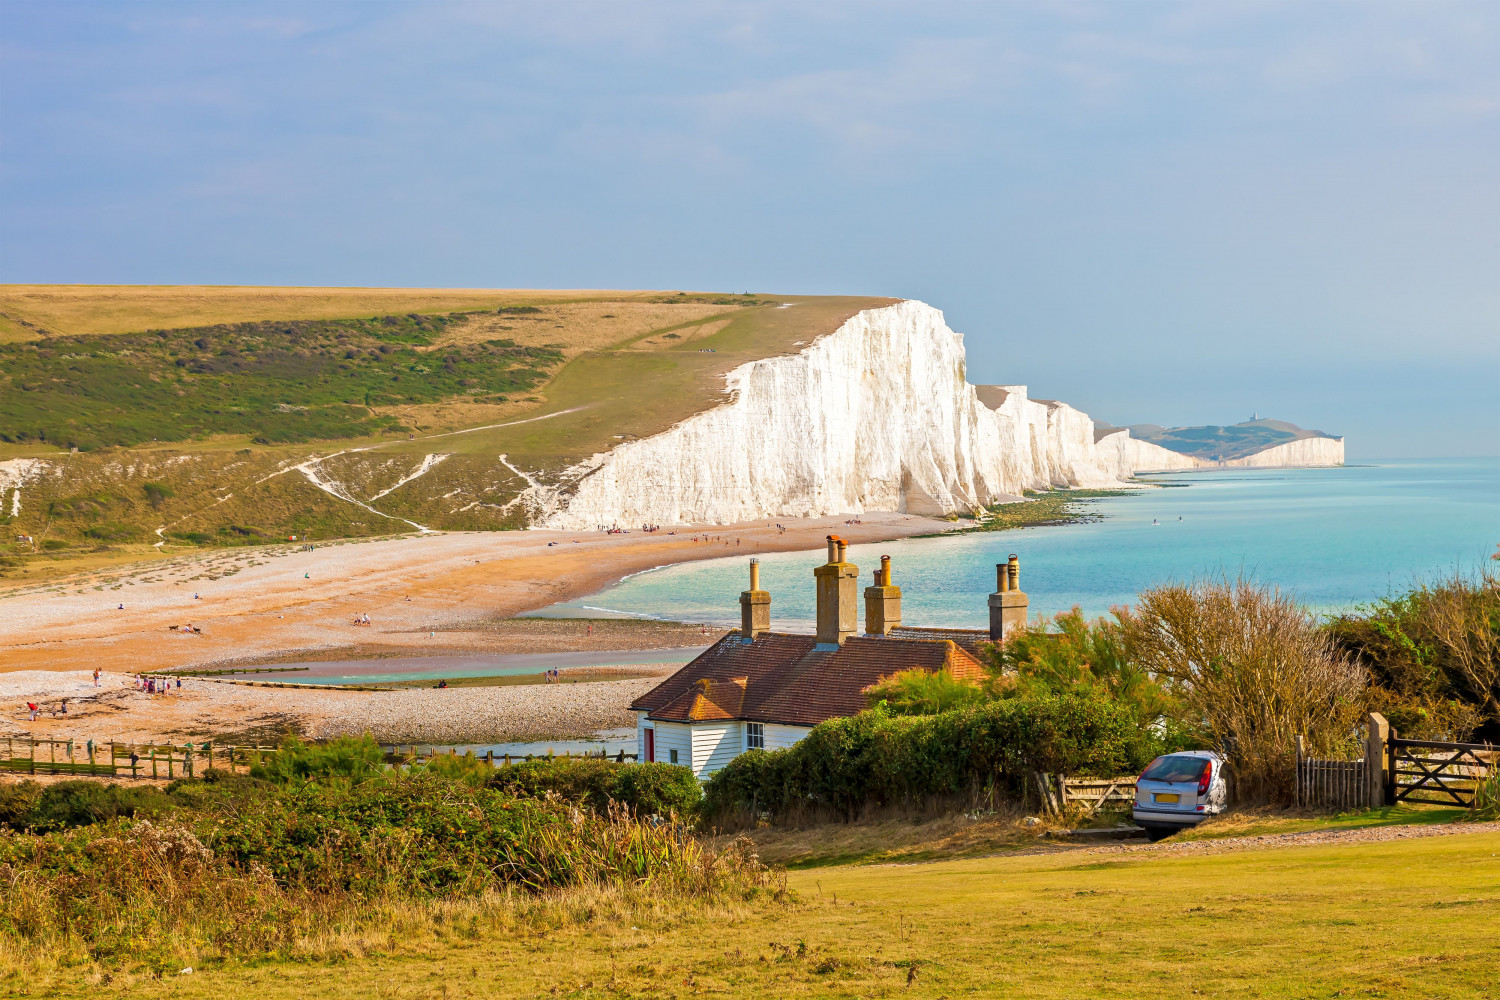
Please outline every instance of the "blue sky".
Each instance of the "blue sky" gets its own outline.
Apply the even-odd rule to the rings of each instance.
[[[1500,7],[1492,3],[772,3],[738,4],[0,3],[0,281],[665,288],[900,295],[933,302],[969,340],[971,381],[1022,382],[1111,422],[1220,423],[1269,414],[1348,436],[1350,458],[1500,453]]]

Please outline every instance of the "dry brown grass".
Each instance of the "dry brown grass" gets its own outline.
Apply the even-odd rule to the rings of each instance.
[[[1063,818],[1034,815],[1034,826],[1022,823],[1028,814],[1016,803],[1002,803],[997,811],[943,812],[932,816],[888,814],[851,823],[830,823],[802,828],[761,827],[753,830],[714,836],[709,843],[724,847],[740,836],[750,839],[760,859],[769,864],[795,869],[854,863],[903,863],[989,855],[1042,847],[1045,831],[1068,825]]]
[[[495,339],[510,339],[523,346],[562,344],[565,357],[572,358],[585,351],[611,349],[628,342],[633,349],[652,349],[675,346],[722,329],[733,315],[744,309],[711,304],[646,302],[607,300],[539,306],[539,313],[515,315],[481,315],[449,327],[430,350],[439,350],[450,344],[475,343]],[[726,317],[711,323],[690,324],[716,317]],[[679,334],[676,338],[665,336],[668,331]],[[647,336],[661,330],[659,336]]]
[[[211,286],[4,285],[0,287],[0,336],[7,340],[34,339],[48,334],[73,335],[126,333],[149,329],[193,327],[233,322],[304,319],[334,319],[407,312],[432,313],[498,308],[503,305],[531,305],[558,304],[582,300],[639,300],[662,294],[648,291],[485,289],[353,288]]]

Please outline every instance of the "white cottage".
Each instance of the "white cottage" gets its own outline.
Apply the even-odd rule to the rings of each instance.
[[[890,557],[883,557],[872,586],[866,588],[866,634],[857,636],[857,567],[845,561],[846,542],[830,535],[827,564],[816,567],[818,633],[805,635],[769,632],[769,594],[758,588],[758,560],[751,559],[751,588],[741,595],[742,625],[631,705],[637,716],[639,760],[665,762],[689,767],[703,779],[749,748],[780,749],[798,741],[817,724],[831,718],[851,716],[867,707],[867,689],[885,676],[908,669],[948,670],[960,678],[979,679],[985,671],[978,657],[981,645],[998,640],[1026,618],[1026,595],[1019,590],[1019,564],[1015,556],[999,566],[999,587],[990,600],[990,630],[928,629],[905,627],[900,624],[900,589],[891,584]]]

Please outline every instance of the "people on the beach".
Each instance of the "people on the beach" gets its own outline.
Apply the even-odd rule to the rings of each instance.
[[[101,671],[97,666],[93,672],[93,681],[96,688],[100,686]]]
[[[36,721],[40,709],[37,703],[32,702],[28,702],[27,707],[30,713],[29,721]]]

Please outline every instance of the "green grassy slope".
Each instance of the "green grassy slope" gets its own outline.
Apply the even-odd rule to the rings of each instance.
[[[117,977],[113,989],[132,996],[194,998],[234,993],[269,998],[397,996],[618,997],[912,997],[1146,998],[1208,996],[1235,998],[1417,997],[1468,1000],[1493,996],[1500,951],[1493,929],[1500,910],[1500,835],[1484,833],[1398,841],[1230,851],[1177,850],[987,858],[926,864],[827,868],[790,876],[800,901],[786,907],[742,907],[641,913],[581,913],[579,927],[538,921],[534,929],[495,932],[487,919],[392,917],[390,938],[383,947],[334,939],[319,943],[329,958],[206,967],[157,981],[142,975]],[[86,966],[34,972],[28,986],[51,996],[98,996],[100,974]]]
[[[29,338],[0,342],[0,461],[34,456],[48,463],[41,475],[34,468],[20,489],[0,488],[0,573],[15,577],[99,549],[251,544],[289,537],[354,537],[412,530],[409,521],[438,529],[498,529],[524,526],[528,513],[512,501],[527,484],[497,459],[503,452],[523,473],[545,476],[632,438],[650,436],[723,399],[724,373],[749,360],[796,351],[862,309],[889,304],[889,299],[628,292],[417,293],[403,301],[400,290],[242,290],[185,289],[179,310],[160,289],[24,289],[0,288],[0,309],[37,318]],[[435,304],[469,306],[468,310],[329,316],[340,309]],[[186,317],[214,324],[124,331],[120,326]],[[317,458],[316,476],[336,484],[342,499],[318,488],[295,467]],[[274,305],[289,313],[272,321],[262,314]]]

